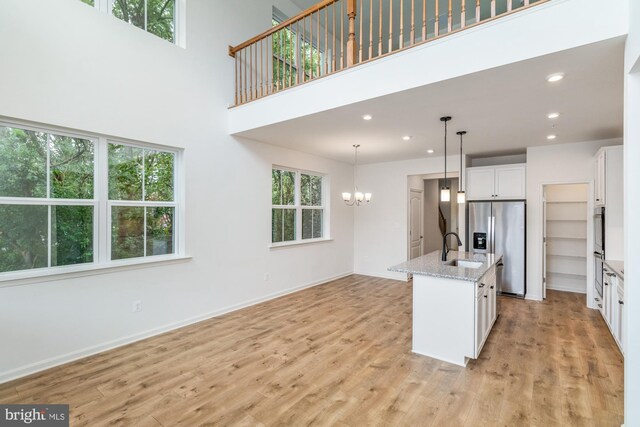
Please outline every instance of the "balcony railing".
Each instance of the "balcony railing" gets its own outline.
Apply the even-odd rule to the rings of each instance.
[[[235,58],[235,106],[240,105],[384,56],[446,36],[551,0],[325,0],[283,22],[274,22],[273,27],[259,35],[235,47],[229,46],[229,54]]]

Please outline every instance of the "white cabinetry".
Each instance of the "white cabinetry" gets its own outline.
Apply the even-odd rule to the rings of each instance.
[[[477,359],[489,335],[497,317],[496,302],[496,280],[495,267],[491,266],[477,281],[423,275],[413,272],[413,305],[412,352],[465,367],[469,359]]]
[[[605,252],[607,260],[624,260],[624,178],[623,173],[624,163],[622,146],[602,147],[595,156],[596,168],[595,172],[594,199],[595,206],[605,206]]]
[[[526,198],[526,164],[511,165],[483,167],[477,167],[467,168],[466,177],[466,191],[468,200],[514,200]]]
[[[497,299],[496,278],[495,267],[492,267],[476,285],[475,318],[475,358],[478,358],[483,347],[497,317]]]
[[[618,278],[618,284],[616,288],[617,294],[617,300],[618,301],[614,302],[615,307],[616,323],[617,326],[613,336],[617,337],[617,341],[623,354],[625,353],[625,335],[626,314],[624,302],[624,284],[622,279]]]
[[[605,267],[604,271],[603,290],[601,313],[622,353],[624,354],[624,327],[625,323],[624,296],[624,283],[622,279],[613,272]]]
[[[595,206],[605,206],[606,202],[606,149],[601,149],[596,156],[596,163],[595,186]]]

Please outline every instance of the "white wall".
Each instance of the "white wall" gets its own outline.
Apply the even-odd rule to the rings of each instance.
[[[607,140],[579,143],[527,148],[527,182],[526,186],[527,202],[527,291],[526,298],[536,300],[542,300],[543,295],[542,276],[542,256],[543,186],[549,184],[590,183],[590,195],[593,194],[593,184],[595,173],[594,155],[601,146],[621,144],[621,140]],[[587,257],[587,300],[591,301],[591,295],[593,279],[593,258]],[[588,248],[593,247],[593,237],[590,233],[586,244]],[[593,212],[593,197],[589,196],[589,212]],[[592,230],[592,217],[588,216],[588,227]]]
[[[370,204],[356,209],[355,233],[355,250],[354,269],[356,273],[402,280],[406,279],[406,274],[388,272],[386,268],[407,260],[408,196],[407,185],[409,176],[427,174],[440,173],[444,172],[444,157],[431,158],[363,165],[358,167],[358,184],[360,189],[373,193],[373,198]],[[454,165],[450,172],[456,173],[460,162],[459,156],[448,156],[448,165]]]
[[[4,0],[0,6],[0,49],[4,59],[0,68],[0,115],[154,143],[184,147],[186,167],[186,245],[192,260],[174,264],[0,288],[0,381],[43,368],[329,278],[353,271],[353,210],[340,201],[340,191],[353,186],[353,166],[297,152],[233,138],[227,132],[228,105],[233,95],[233,61],[227,54],[227,45],[239,43],[270,26],[271,3],[258,0],[240,2],[189,0],[187,14],[187,49],[182,49],[106,15],[76,0]],[[331,242],[270,250],[270,171],[272,163],[328,173],[331,181]],[[142,300],[143,312],[131,313],[132,300]]]
[[[627,312],[625,375],[625,422],[626,426],[640,425],[640,407],[637,403],[640,399],[640,267],[638,260],[640,249],[640,199],[637,188],[640,181],[640,170],[637,165],[640,158],[640,91],[640,3],[636,0],[629,0],[630,9],[629,16],[630,23],[625,56],[626,79],[625,84],[625,128],[624,133],[625,169],[625,305]]]
[[[485,24],[350,69],[279,93],[233,109],[230,113],[230,130],[233,134],[267,125],[414,88],[476,72],[628,34],[628,7],[627,0],[610,0],[604,8],[601,0],[556,0]],[[490,55],[478,55],[478,46],[495,46]],[[446,66],[431,66],[434,64],[446,64]]]

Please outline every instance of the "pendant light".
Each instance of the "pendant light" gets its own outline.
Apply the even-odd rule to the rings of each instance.
[[[441,187],[440,198],[441,202],[450,202],[451,198],[451,193],[450,188],[448,184],[447,177],[447,123],[453,118],[449,116],[439,118],[444,124],[445,128],[444,141],[444,184],[442,188]]]
[[[466,201],[466,196],[463,190],[463,178],[464,174],[463,167],[463,136],[468,133],[465,131],[460,131],[456,133],[460,136],[460,166],[459,183],[459,187],[457,195],[457,200],[458,204],[464,204]]]
[[[348,192],[343,192],[342,195],[343,201],[349,206],[359,206],[363,202],[369,203],[372,197],[372,193],[363,193],[358,190],[357,183],[357,177],[358,155],[358,148],[361,146],[359,145],[353,145],[355,152],[354,184],[354,192],[352,198],[352,193]]]

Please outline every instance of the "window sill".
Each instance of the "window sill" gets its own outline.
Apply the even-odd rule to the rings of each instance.
[[[192,259],[192,256],[176,255],[158,256],[146,258],[112,261],[107,264],[89,264],[32,270],[0,274],[0,288],[16,286],[57,280],[70,279],[80,277],[112,273],[129,270],[154,267],[154,266],[186,262]]]
[[[274,243],[270,244],[269,247],[271,249],[275,249],[296,246],[308,245],[318,243],[333,241],[333,238],[321,238],[317,239],[310,239],[298,241],[293,241]]]

